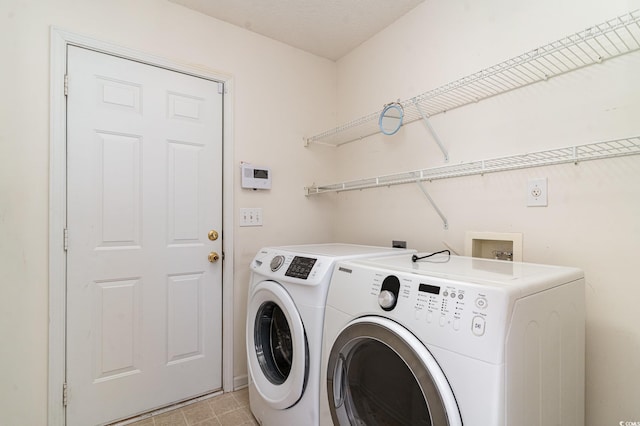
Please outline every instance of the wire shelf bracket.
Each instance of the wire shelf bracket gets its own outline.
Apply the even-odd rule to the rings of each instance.
[[[434,139],[436,143],[442,152],[444,156],[444,161],[445,163],[449,161],[449,156],[447,151],[435,130],[432,126],[429,120],[420,107],[418,102],[414,97],[414,102],[416,110],[418,111],[427,129]]]
[[[596,25],[510,59],[404,101],[399,102],[405,110],[404,124],[419,120],[423,115],[429,117],[535,83],[620,56],[640,49],[640,9],[638,9]],[[377,123],[381,110],[305,139],[305,144],[315,143],[334,146],[338,146],[364,138],[380,132]]]
[[[427,199],[438,215],[439,215],[443,222],[443,226],[446,231],[448,228],[448,221],[447,219],[442,212],[435,203],[433,199],[428,192],[421,181],[416,179],[416,183]]]

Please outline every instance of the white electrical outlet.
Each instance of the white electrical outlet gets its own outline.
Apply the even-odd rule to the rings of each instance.
[[[548,205],[547,178],[537,178],[535,179],[529,179],[527,187],[527,206],[533,207],[540,206],[544,207]]]
[[[262,213],[262,208],[240,208],[240,222],[239,227],[263,226]]]

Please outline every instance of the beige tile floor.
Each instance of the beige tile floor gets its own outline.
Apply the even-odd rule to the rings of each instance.
[[[252,415],[249,406],[249,402],[248,389],[246,388],[235,392],[227,393],[211,398],[207,399],[150,417],[130,424],[129,426],[222,426],[257,425],[258,423]]]

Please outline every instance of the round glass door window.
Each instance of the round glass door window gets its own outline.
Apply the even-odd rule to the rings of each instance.
[[[331,350],[328,365],[327,387],[332,418],[335,425],[389,425],[462,426],[460,415],[452,392],[440,368],[425,347],[411,334],[395,323],[379,318],[359,319],[345,328],[338,336]]]
[[[354,348],[350,358],[350,364],[355,368],[348,368],[347,379],[353,419],[362,420],[364,424],[372,424],[371,420],[376,420],[379,425],[432,425],[431,417],[419,385],[411,371],[392,349],[376,340],[368,340]]]
[[[256,390],[269,406],[279,410],[289,408],[298,402],[304,393],[308,377],[309,348],[302,320],[294,302],[283,287],[278,282],[264,281],[257,284],[251,293],[248,305],[247,330],[246,341],[249,373]]]
[[[254,335],[255,349],[259,364],[263,373],[272,384],[279,385],[284,383],[290,373],[293,359],[293,348],[291,332],[286,316],[280,307],[275,302],[265,302],[260,306],[255,319]]]

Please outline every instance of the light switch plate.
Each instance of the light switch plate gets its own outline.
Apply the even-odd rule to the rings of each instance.
[[[240,220],[239,227],[263,226],[262,208],[240,208]]]

